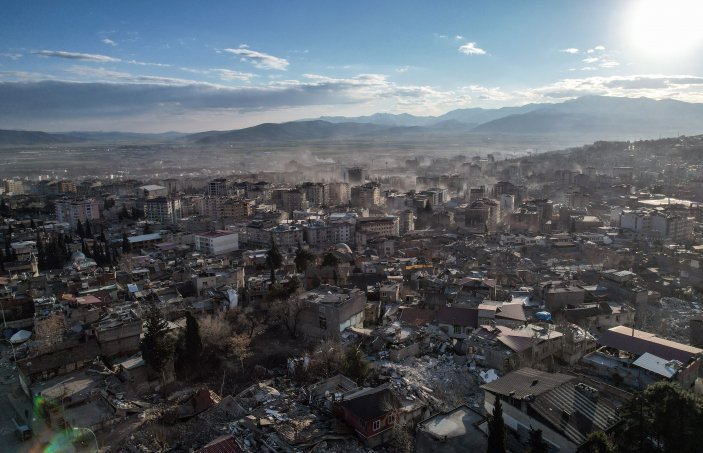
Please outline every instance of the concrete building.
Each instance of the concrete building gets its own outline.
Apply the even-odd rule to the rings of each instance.
[[[339,339],[342,332],[349,327],[363,328],[365,306],[367,299],[365,293],[358,289],[345,289],[328,285],[322,285],[316,289],[308,291],[297,296],[295,302],[290,304],[292,310],[298,310],[299,319],[298,326],[299,332],[307,337]]]
[[[223,197],[228,195],[227,184],[226,179],[222,178],[212,179],[208,184],[207,189],[207,195],[217,197]]]
[[[353,224],[346,222],[325,223],[321,221],[304,224],[304,234],[305,242],[312,247],[321,248],[326,248],[333,245],[341,243],[349,244],[353,244],[355,228]]]
[[[305,194],[306,199],[311,207],[315,207],[326,206],[328,203],[328,189],[326,184],[320,183],[307,182],[302,184],[300,188]]]
[[[211,255],[219,255],[229,253],[238,250],[239,248],[238,234],[230,231],[217,231],[213,232],[194,234],[195,248],[199,252]]]
[[[181,219],[182,215],[181,203],[180,199],[163,197],[156,198],[145,201],[144,206],[144,212],[147,220],[164,224],[175,224]]]
[[[383,204],[381,195],[380,186],[376,183],[369,183],[364,185],[352,187],[351,192],[351,203],[353,206],[370,208],[376,206],[380,206]]]
[[[349,204],[351,199],[351,194],[350,185],[345,182],[335,182],[327,184],[329,203],[334,205]]]
[[[411,210],[404,210],[399,215],[399,234],[404,234],[411,231],[415,231],[415,213]]]
[[[62,180],[57,183],[57,187],[58,193],[64,194],[65,193],[76,193],[77,190],[75,182],[68,180]]]
[[[155,198],[168,196],[168,188],[163,186],[155,185],[145,185],[138,188],[138,197],[144,199],[151,199]]]
[[[494,201],[486,198],[482,198],[471,203],[465,210],[465,227],[471,231],[479,233],[491,232],[495,231],[499,222],[500,210],[500,206]]]
[[[3,184],[5,193],[16,195],[20,195],[25,193],[25,189],[24,184],[21,180],[9,179],[3,181]]]
[[[301,211],[307,209],[308,203],[305,192],[299,189],[275,189],[272,194],[272,199],[278,210],[290,213],[294,211]]]
[[[74,229],[79,221],[83,224],[87,221],[99,220],[100,216],[98,201],[92,198],[79,200],[60,200],[55,202],[56,214],[57,221],[60,223],[68,223]]]
[[[356,228],[358,233],[363,233],[370,237],[387,236],[399,236],[399,218],[395,216],[386,216],[384,217],[365,217],[357,219]]]

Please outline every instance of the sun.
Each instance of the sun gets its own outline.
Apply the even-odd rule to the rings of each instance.
[[[624,30],[627,39],[631,47],[643,56],[659,59],[690,57],[695,58],[694,52],[701,47],[703,40],[703,0],[638,0],[633,2],[630,10],[627,14]]]

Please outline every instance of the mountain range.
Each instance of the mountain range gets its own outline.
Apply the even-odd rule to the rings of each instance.
[[[334,140],[451,139],[469,136],[567,136],[579,141],[657,138],[661,136],[692,135],[703,133],[703,104],[678,101],[598,96],[586,96],[560,103],[536,104],[496,109],[471,108],[454,110],[439,116],[422,116],[382,113],[358,117],[326,117],[282,123],[266,123],[247,128],[225,131],[210,131],[191,134],[168,133],[160,134],[142,134],[119,132],[73,132],[58,134],[49,134],[42,132],[0,130],[0,145],[35,145],[90,142],[114,143],[119,142],[168,142],[206,146],[233,143],[277,143]]]

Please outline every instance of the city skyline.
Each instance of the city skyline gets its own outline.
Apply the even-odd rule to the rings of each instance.
[[[380,112],[438,115],[457,108],[478,107],[492,108],[530,103],[557,102],[587,94],[678,99],[690,102],[703,102],[703,63],[695,57],[703,36],[696,25],[703,16],[703,7],[689,0],[651,2],[540,2],[536,4],[449,2],[438,8],[426,2],[334,4],[307,1],[303,7],[275,1],[267,9],[258,4],[224,5],[177,3],[140,5],[127,2],[112,7],[79,2],[61,6],[42,2],[31,5],[7,5],[0,26],[0,128],[40,129],[50,131],[87,130],[116,130],[149,132],[233,129],[268,122],[278,122],[328,115],[364,115]]]

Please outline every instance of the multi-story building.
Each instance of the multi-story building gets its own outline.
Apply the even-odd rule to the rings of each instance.
[[[306,243],[313,247],[324,248],[341,243],[352,244],[354,240],[354,233],[355,229],[353,224],[346,222],[339,222],[326,224],[325,222],[319,221],[304,225],[304,235]]]
[[[399,214],[399,233],[404,234],[415,229],[415,213],[411,210],[405,210]]]
[[[182,217],[181,199],[162,197],[158,197],[150,200],[146,200],[144,204],[144,211],[146,219],[154,222],[176,224]]]
[[[311,207],[318,207],[327,205],[328,201],[328,189],[326,184],[320,183],[306,182],[301,185],[301,190],[305,193],[306,199]]]
[[[219,179],[214,179],[209,182],[207,188],[207,196],[222,197],[228,195],[227,187],[227,183],[226,179],[222,178],[217,178]]]
[[[237,221],[240,221],[246,219],[255,213],[255,202],[252,200],[247,200],[227,199],[222,205],[222,216],[225,218],[231,218]]]
[[[335,205],[347,204],[350,203],[351,197],[350,185],[345,182],[335,182],[327,184],[328,191],[328,195],[329,203]]]
[[[5,193],[8,193],[16,195],[25,194],[25,189],[24,184],[21,180],[9,179],[3,181],[4,189]]]
[[[494,232],[499,222],[499,204],[491,199],[483,198],[473,202],[466,208],[465,215],[465,226],[472,231],[481,233],[486,232]]]
[[[75,182],[68,180],[62,180],[57,183],[58,194],[59,193],[76,193],[77,190]]]
[[[306,195],[302,190],[296,189],[277,189],[273,191],[272,197],[274,202],[279,210],[290,213],[297,210],[305,210],[308,206]]]
[[[138,194],[139,198],[146,199],[151,199],[160,197],[164,197],[168,195],[168,188],[161,186],[151,184],[153,185],[145,185],[138,188]]]
[[[74,229],[79,221],[84,224],[85,222],[99,219],[100,215],[98,202],[93,197],[81,200],[60,200],[55,203],[57,221],[60,223],[68,223]]]
[[[306,337],[339,339],[342,332],[348,327],[363,327],[364,315],[367,299],[364,291],[357,289],[345,289],[334,286],[322,285],[317,288],[299,295],[294,302],[289,303],[290,309],[296,311],[298,322],[296,328],[300,330],[295,333],[303,333]]]
[[[202,233],[194,235],[195,245],[195,249],[200,252],[210,255],[219,255],[229,253],[238,250],[239,248],[238,234],[236,232],[226,231],[217,231],[213,232]]]
[[[357,219],[356,228],[358,233],[363,233],[368,237],[391,236],[396,236],[400,235],[399,220],[398,216],[387,216],[383,217],[366,217]]]
[[[370,208],[374,206],[380,206],[382,203],[381,193],[379,184],[375,183],[370,183],[360,186],[352,187],[351,192],[351,202],[354,206]]]

